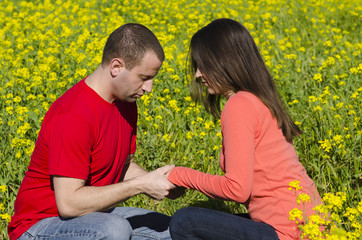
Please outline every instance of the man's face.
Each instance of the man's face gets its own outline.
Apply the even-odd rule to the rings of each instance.
[[[147,51],[141,62],[130,70],[126,69],[126,66],[121,67],[119,75],[112,80],[112,85],[113,97],[120,100],[130,102],[136,101],[136,99],[141,97],[146,92],[152,92],[153,79],[157,74],[162,64],[162,63],[158,58],[156,54],[152,51]]]

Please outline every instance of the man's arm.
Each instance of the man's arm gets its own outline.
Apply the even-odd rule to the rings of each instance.
[[[135,195],[144,193],[156,199],[161,200],[169,194],[169,190],[173,189],[175,186],[167,180],[166,173],[170,171],[174,166],[172,165],[168,165],[151,172],[141,173],[140,169],[126,174],[128,180],[111,185],[98,187],[96,186],[85,186],[85,180],[59,176],[52,176],[56,201],[59,214],[65,218],[77,217],[85,214],[109,209]],[[132,164],[131,170],[134,166]],[[141,176],[135,176],[139,174]]]
[[[123,174],[122,181],[130,180],[131,179],[137,177],[142,176],[148,173],[148,172],[141,167],[136,163],[134,158],[134,154],[130,154],[127,159],[123,169]]]

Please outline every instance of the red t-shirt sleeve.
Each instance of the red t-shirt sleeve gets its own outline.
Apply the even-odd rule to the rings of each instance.
[[[235,95],[229,99],[224,108],[221,119],[221,123],[223,138],[223,143],[222,152],[220,155],[220,164],[225,173],[225,176],[206,174],[198,171],[183,167],[177,167],[172,170],[168,178],[173,184],[200,191],[212,197],[225,199],[243,203],[249,199],[252,189],[254,165],[254,154],[255,148],[254,143],[255,133],[254,133],[257,121],[256,111],[254,106],[246,97],[239,95]]]
[[[82,179],[87,180],[90,170],[90,160],[92,145],[92,132],[89,123],[80,117],[71,113],[67,113],[62,115],[54,116],[48,124],[52,125],[48,127],[49,131],[48,136],[49,163],[48,167],[49,175],[58,175],[62,176]]]

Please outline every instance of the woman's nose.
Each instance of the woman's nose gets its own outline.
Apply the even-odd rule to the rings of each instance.
[[[202,76],[202,75],[199,69],[197,69],[195,75],[196,78],[201,78]]]

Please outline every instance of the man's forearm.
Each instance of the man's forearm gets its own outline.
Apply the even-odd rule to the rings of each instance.
[[[160,200],[167,196],[170,190],[176,187],[167,180],[166,174],[175,166],[169,165],[157,169],[151,172],[147,172],[137,165],[130,164],[130,174],[126,177],[130,179],[118,183],[105,186],[85,186],[85,181],[80,179],[71,178],[59,176],[53,176],[54,189],[58,210],[60,215],[65,218],[75,217],[98,211],[104,211],[109,209],[133,196],[144,193],[153,198]]]
[[[54,184],[57,189],[55,193],[59,214],[65,218],[75,217],[98,211],[104,211],[109,209],[133,196],[144,192],[142,187],[145,183],[140,179],[134,179],[127,181],[110,185],[98,187],[96,186],[80,186],[70,193],[72,195],[70,196],[64,193],[68,190],[61,189],[73,185],[72,178],[54,177]]]
[[[124,175],[123,181],[125,181],[138,177],[142,176],[148,173],[148,172],[141,167],[136,163],[134,162],[130,162],[128,166],[127,165],[127,170]]]
[[[123,172],[124,172],[124,177],[123,175],[122,181],[130,180],[131,179],[137,177],[142,176],[148,173],[148,172],[141,167],[136,163],[134,158],[134,154],[130,154],[127,159]]]

